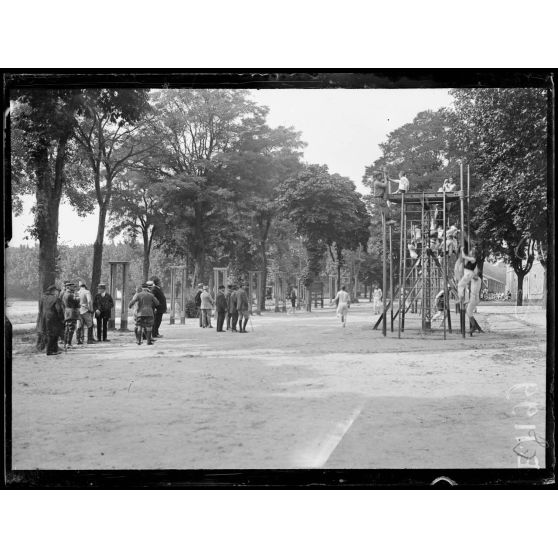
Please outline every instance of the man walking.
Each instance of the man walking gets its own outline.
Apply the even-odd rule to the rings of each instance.
[[[225,293],[225,287],[220,284],[216,298],[217,325],[216,332],[223,332],[223,326],[227,309],[227,303]]]
[[[200,296],[201,301],[202,323],[202,327],[206,328],[207,327],[212,328],[211,321],[211,314],[213,307],[214,302],[209,292],[208,293],[209,286],[203,286],[202,292]]]
[[[64,307],[64,351],[72,347],[72,340],[76,327],[77,322],[79,318],[79,313],[80,305],[79,298],[75,296],[75,284],[71,283],[67,283],[64,295],[62,300]]]
[[[342,327],[344,328],[346,325],[348,313],[348,310],[350,306],[350,297],[346,290],[345,286],[342,286],[340,291],[337,294],[333,302],[337,304],[337,317],[341,317]]]
[[[90,291],[87,288],[86,284],[81,280],[79,283],[80,288],[78,292],[80,304],[79,316],[78,341],[78,345],[83,344],[84,340],[84,331],[87,326],[87,344],[95,344],[93,337],[93,303]]]
[[[167,312],[167,303],[166,298],[163,292],[160,279],[156,276],[154,276],[150,279],[153,281],[154,285],[151,292],[159,302],[156,313],[154,318],[153,333],[153,338],[163,337],[159,332],[159,328],[163,317],[163,314]]]
[[[46,352],[47,356],[57,355],[62,354],[58,345],[58,338],[64,333],[64,309],[63,304],[59,296],[59,289],[53,284],[48,287],[41,298],[39,306],[39,314],[41,317],[41,322],[39,325],[39,331],[46,339]]]
[[[105,342],[109,341],[107,338],[107,334],[108,322],[111,316],[111,310],[114,306],[114,302],[110,294],[106,290],[106,283],[99,283],[98,287],[98,291],[94,298],[93,305],[94,312],[97,324],[97,340]]]
[[[246,327],[248,320],[250,316],[249,309],[249,303],[247,294],[245,288],[247,285],[245,284],[240,286],[236,293],[237,305],[239,324],[240,327],[239,332],[246,333]]]
[[[131,308],[135,305],[137,305],[135,331],[136,341],[138,345],[142,345],[142,333],[145,329],[147,345],[153,345],[152,334],[152,329],[154,321],[154,309],[160,304],[153,294],[149,291],[149,287],[147,283],[143,283],[141,292],[135,294],[129,304],[129,308]]]

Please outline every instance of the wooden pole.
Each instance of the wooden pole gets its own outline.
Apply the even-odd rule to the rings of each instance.
[[[463,171],[463,164],[464,163],[460,162],[460,207],[461,229],[461,243],[460,241],[461,250],[464,250],[465,232],[464,208]],[[462,336],[464,339],[466,335],[465,326],[465,315],[464,300],[464,296],[460,301],[460,316],[461,330]]]
[[[175,301],[176,297],[175,276],[175,270],[172,266],[170,270],[171,274],[171,297],[170,295],[171,300],[170,321],[170,325],[175,325],[175,305],[176,307]]]
[[[446,218],[446,193],[444,190],[443,195],[443,231],[444,229],[443,238],[443,279],[444,283],[443,287],[444,291],[444,306],[443,313],[444,337],[445,341],[447,337],[446,326],[446,321],[447,311],[449,307],[448,275],[447,263],[447,242],[446,231],[447,227]]]
[[[389,225],[389,278],[390,300],[390,329],[392,333],[394,330],[394,323],[393,308],[394,304],[393,295],[393,268],[392,245],[392,225]]]
[[[185,317],[186,311],[185,313],[186,297],[186,268],[183,266],[181,270],[181,299],[180,322],[181,324],[185,324]]]
[[[122,265],[122,284],[121,307],[121,314],[120,331],[127,331],[128,314],[127,299],[127,286],[128,270],[129,262],[123,262]]]
[[[399,297],[398,320],[398,338],[401,338],[402,315],[404,312],[404,297],[403,293],[405,282],[405,280],[403,268],[405,256],[404,246],[405,236],[406,236],[404,227],[405,223],[405,193],[402,191],[401,206],[400,231],[400,250],[399,273]]]
[[[385,214],[382,212],[382,220],[383,242],[383,251],[382,255],[383,269],[382,300],[383,301],[382,324],[382,333],[385,338],[387,333],[386,316],[386,303],[387,281],[387,255],[386,222]]]
[[[109,292],[111,297],[114,302],[116,302],[116,288],[115,265],[113,262],[109,262],[110,267],[109,286]],[[111,313],[110,318],[108,324],[108,329],[112,330],[115,329],[115,317],[116,313],[115,308],[115,304],[111,309]]]

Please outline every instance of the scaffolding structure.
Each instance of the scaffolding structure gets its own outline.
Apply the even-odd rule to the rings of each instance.
[[[454,299],[459,317],[459,332],[465,337],[465,307],[458,302],[457,285],[454,278],[454,268],[459,252],[464,247],[465,215],[465,195],[462,187],[460,191],[429,193],[424,192],[389,195],[387,199],[393,207],[399,205],[401,209],[399,223],[387,225],[385,211],[382,214],[383,248],[383,311],[374,325],[375,330],[382,324],[382,332],[385,337],[389,323],[391,333],[397,328],[398,338],[405,329],[405,319],[408,313],[419,316],[421,332],[432,332],[432,318],[436,311],[437,295],[443,292],[443,308],[442,323],[444,340],[452,332],[450,299]],[[460,232],[460,242],[454,245],[448,235],[449,226]]]

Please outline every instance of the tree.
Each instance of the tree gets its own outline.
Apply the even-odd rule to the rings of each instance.
[[[224,185],[229,185],[236,192],[233,200],[237,213],[250,222],[254,241],[257,245],[260,269],[262,273],[261,291],[258,297],[260,304],[260,310],[265,310],[266,279],[268,268],[268,241],[273,222],[279,211],[275,198],[277,186],[289,177],[294,175],[301,169],[299,149],[305,145],[300,140],[300,134],[291,128],[280,127],[273,129],[265,124],[265,112],[253,121],[249,129],[240,134],[231,151],[226,152],[217,157],[220,164],[212,173],[212,179]]]
[[[226,205],[231,196],[229,189],[211,179],[211,172],[218,163],[215,159],[217,155],[231,150],[241,133],[250,128],[251,121],[261,115],[265,110],[248,99],[246,91],[237,90],[186,89],[158,91],[152,96],[157,118],[152,127],[152,132],[158,139],[157,160],[159,173],[166,178],[165,204],[168,211],[163,242],[167,244],[168,249],[176,249],[176,254],[190,254],[195,263],[194,280],[206,279],[207,256],[215,255],[221,240],[231,239],[226,224],[230,215]]]
[[[461,150],[465,153],[481,184],[481,190],[476,197],[471,224],[483,242],[496,257],[502,257],[514,268],[518,281],[517,305],[522,305],[522,289],[523,279],[532,267],[535,245],[540,244],[539,252],[544,253],[549,241],[549,227],[547,206],[546,159],[547,125],[547,92],[543,89],[460,89],[451,91],[455,99],[456,123],[456,140]]]
[[[455,117],[450,109],[442,108],[437,111],[428,110],[419,113],[411,122],[400,127],[389,134],[387,140],[379,146],[383,154],[370,166],[366,167],[363,181],[367,184],[374,171],[386,167],[393,179],[401,169],[406,171],[411,185],[411,191],[418,192],[436,191],[442,184],[445,178],[454,177],[459,173],[459,161],[460,153],[455,144],[453,131]]]
[[[138,172],[130,171],[123,174],[116,180],[112,200],[110,218],[112,225],[109,231],[109,237],[114,238],[124,232],[131,241],[135,241],[139,235],[143,242],[143,281],[147,280],[150,267],[150,256],[153,244],[153,240],[163,220],[160,201],[163,191],[160,180]]]
[[[113,184],[118,175],[124,171],[128,162],[152,149],[151,145],[146,146],[141,140],[140,128],[146,123],[144,117],[149,109],[147,90],[125,89],[87,89],[81,91],[81,103],[82,109],[75,120],[76,138],[81,147],[85,159],[91,167],[94,184],[94,193],[99,209],[99,217],[94,249],[91,288],[94,293],[101,278],[101,273],[105,227],[113,191]]]
[[[360,244],[366,245],[368,238],[368,218],[364,203],[349,180],[337,175],[330,175],[327,166],[309,165],[295,177],[288,179],[278,187],[278,199],[283,215],[293,223],[297,234],[303,237],[308,257],[308,264],[304,274],[304,285],[309,287],[321,270],[324,251],[328,248],[334,260],[332,248],[334,244],[338,253],[337,258],[338,274],[340,274],[343,247],[356,248]],[[308,300],[308,310],[311,305]]]

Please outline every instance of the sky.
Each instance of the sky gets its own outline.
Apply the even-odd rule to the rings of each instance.
[[[255,101],[270,108],[267,121],[270,126],[292,126],[302,133],[302,140],[307,143],[304,153],[304,160],[309,163],[326,164],[331,172],[349,177],[361,192],[366,192],[361,182],[365,167],[369,165],[381,155],[379,144],[385,140],[390,132],[411,121],[419,112],[430,109],[434,110],[452,104],[448,89],[302,89],[284,90],[274,89],[270,90],[254,90],[250,93]],[[62,203],[60,208],[59,227],[59,242],[63,244],[93,244],[96,234],[98,211],[85,218],[80,218],[68,204]],[[31,210],[34,200],[32,196],[24,198],[24,212],[22,216],[13,218],[13,225],[11,247],[23,244],[34,245],[34,239],[26,240],[26,228],[32,224]]]

